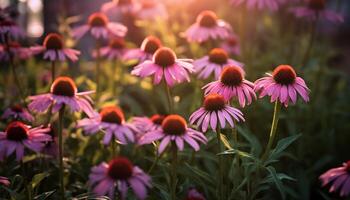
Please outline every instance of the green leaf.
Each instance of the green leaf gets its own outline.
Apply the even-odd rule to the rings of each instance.
[[[252,160],[257,161],[257,158],[249,153],[247,152],[242,151],[235,149],[229,149],[231,150],[227,150],[221,153],[218,154],[220,155],[235,154],[239,155],[240,157],[252,159]]]
[[[187,167],[194,173],[200,177],[208,183],[213,183],[215,182],[213,178],[213,177],[210,176],[210,175],[203,171],[199,169],[193,167],[187,163],[184,165]]]
[[[30,184],[31,184],[32,189],[36,188],[40,183],[43,180],[50,175],[48,172],[43,172],[45,173],[40,173],[35,175],[32,180]]]
[[[281,195],[283,200],[286,199],[286,196],[284,187],[282,182],[278,176],[276,172],[275,168],[274,168],[270,166],[266,168],[269,172],[273,180],[273,181],[275,184]]]
[[[296,135],[295,135],[279,140],[281,141],[278,141],[276,148],[272,150],[265,164],[266,165],[277,160],[281,155],[285,149],[286,149],[295,141],[302,135],[300,134]]]
[[[35,196],[35,200],[45,200],[50,198],[48,197],[50,197],[56,192],[54,189],[53,191],[45,192],[39,195]]]

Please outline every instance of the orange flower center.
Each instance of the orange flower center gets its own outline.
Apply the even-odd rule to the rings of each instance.
[[[115,158],[109,162],[109,166],[107,172],[108,176],[115,180],[125,180],[131,177],[133,172],[133,165],[129,160],[129,159],[122,157],[119,157]]]
[[[103,27],[107,25],[109,20],[108,21],[108,17],[103,13],[97,12],[99,13],[93,13],[93,14],[89,16],[88,23],[90,26],[95,27]]]
[[[147,53],[152,54],[154,54],[162,45],[161,46],[161,42],[157,37],[151,36],[147,36],[149,37],[146,37],[143,41],[141,45],[141,50],[142,50]]]
[[[154,8],[156,6],[156,2],[153,0],[143,0],[141,4],[141,6],[143,9],[147,9]]]
[[[217,111],[221,110],[225,108],[226,103],[222,95],[216,94],[209,94],[209,95],[205,97],[204,104],[204,106],[205,110],[210,111]]]
[[[16,121],[9,124],[6,129],[6,138],[9,140],[16,141],[20,141],[24,140],[28,138],[28,133],[29,129],[21,122]]]
[[[326,5],[326,1],[324,0],[310,0],[309,3],[309,8],[316,10],[322,10],[324,9]]]
[[[229,86],[237,86],[241,84],[243,80],[243,73],[240,67],[234,66],[228,66],[226,67],[225,67],[221,74],[221,78],[220,79],[223,84]]]
[[[228,55],[226,51],[220,48],[215,48],[211,50],[209,54],[209,61],[213,63],[215,63],[221,65],[227,63]]]
[[[155,124],[160,125],[161,125],[163,121],[165,118],[165,116],[164,115],[154,114],[156,115],[151,116],[150,120]]]
[[[207,27],[209,28],[213,27],[217,25],[217,17],[215,13],[211,11],[207,11],[209,10],[205,11],[202,11],[197,17],[197,23],[199,23],[199,25],[203,27]]]
[[[232,47],[237,45],[238,43],[237,39],[233,37],[232,37],[228,39],[227,40],[227,44],[228,42],[229,46],[233,46]]]
[[[13,112],[17,112],[18,113],[23,112],[23,108],[20,104],[16,104],[12,106],[11,109]]]
[[[167,67],[172,65],[175,64],[176,56],[174,52],[169,48],[165,47],[160,47],[154,54],[154,60],[155,64],[156,64],[163,67]]]
[[[124,115],[120,108],[119,108],[115,106],[108,106],[103,108],[100,113],[101,119],[101,121],[109,123],[120,124],[125,121]]]
[[[187,128],[187,124],[185,119],[182,117],[178,115],[167,115],[169,116],[165,117],[162,123],[162,128],[164,132],[165,133],[169,135],[181,135],[185,134]]]
[[[123,39],[119,38],[115,38],[111,40],[109,44],[109,46],[113,49],[121,49],[125,48],[125,41]]]
[[[280,84],[285,85],[293,84],[296,78],[296,73],[292,67],[288,65],[279,65],[273,72],[273,77],[276,82]]]
[[[77,92],[77,88],[73,80],[69,77],[57,77],[51,86],[51,93],[55,95],[71,97],[75,96],[76,92]]]
[[[62,49],[64,45],[63,40],[61,35],[55,33],[51,33],[47,35],[44,40],[43,44],[47,49],[58,50]]]
[[[118,0],[117,5],[122,6],[124,6],[132,4],[134,2],[131,0]]]

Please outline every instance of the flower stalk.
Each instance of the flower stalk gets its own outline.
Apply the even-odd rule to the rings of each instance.
[[[65,105],[63,105],[59,111],[59,123],[58,127],[59,145],[59,175],[60,187],[60,191],[61,199],[65,199],[64,179],[64,173],[63,156],[63,120],[65,108]]]
[[[223,160],[221,155],[218,155],[219,171],[219,176],[218,183],[219,195],[218,193],[219,200],[224,200],[225,195],[224,194],[224,179],[223,175],[224,165],[224,160]],[[221,131],[218,125],[216,132],[217,136],[218,147],[219,149],[219,153],[223,152],[223,147],[221,143]]]
[[[171,200],[176,200],[176,194],[177,176],[177,148],[175,144],[173,142],[172,145],[171,149],[172,155],[171,172]]]

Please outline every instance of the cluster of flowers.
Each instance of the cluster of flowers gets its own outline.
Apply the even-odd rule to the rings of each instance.
[[[54,79],[49,93],[29,97],[30,103],[27,108],[17,105],[6,110],[2,117],[15,119],[9,123],[4,131],[0,133],[0,160],[10,156],[15,152],[17,161],[22,161],[26,148],[35,152],[48,153],[52,155],[57,154],[57,146],[55,130],[48,124],[33,128],[26,124],[36,120],[29,112],[54,114],[68,106],[73,113],[83,111],[88,117],[77,122],[77,127],[82,128],[87,135],[104,133],[103,144],[107,145],[116,141],[121,144],[134,143],[138,145],[145,145],[160,140],[158,153],[162,154],[170,143],[174,143],[179,151],[183,151],[185,142],[197,152],[200,148],[200,144],[207,144],[207,138],[203,133],[207,132],[209,127],[215,132],[226,127],[235,127],[235,123],[244,121],[243,113],[232,105],[235,99],[242,108],[256,100],[258,92],[260,98],[267,96],[271,97],[271,102],[277,102],[283,104],[286,108],[290,103],[295,104],[299,95],[305,102],[309,102],[309,90],[302,78],[298,77],[292,66],[286,65],[281,65],[277,67],[269,74],[253,83],[245,79],[244,64],[230,58],[229,54],[239,54],[238,38],[234,34],[230,25],[217,17],[213,11],[204,11],[199,14],[195,23],[185,31],[185,35],[189,42],[197,42],[201,43],[211,40],[227,40],[220,47],[212,49],[208,55],[194,61],[190,59],[179,59],[173,50],[163,45],[159,38],[152,36],[146,37],[138,49],[126,49],[124,38],[127,32],[127,27],[119,23],[109,21],[108,12],[114,13],[113,9],[117,9],[123,12],[139,13],[140,9],[161,9],[158,2],[146,0],[137,5],[130,1],[119,0],[108,3],[103,6],[101,11],[90,15],[86,24],[73,29],[74,38],[79,39],[88,33],[96,39],[111,39],[109,46],[103,47],[96,53],[110,59],[138,59],[138,65],[132,70],[131,74],[142,78],[152,76],[154,84],[160,84],[162,80],[171,87],[177,84],[190,81],[190,74],[197,74],[198,78],[206,79],[213,75],[216,79],[203,87],[204,93],[203,106],[193,113],[189,119],[190,124],[180,115],[171,113],[167,115],[155,115],[151,117],[135,117],[130,121],[126,120],[122,110],[116,106],[103,107],[99,113],[92,108],[93,101],[89,96],[94,91],[78,92],[75,82],[69,77],[62,76]],[[151,179],[143,170],[124,157],[117,157],[108,162],[104,162],[92,168],[89,184],[97,195],[107,195],[113,198],[116,187],[124,200],[130,185],[139,200],[147,197],[147,188],[151,188]],[[0,34],[3,41],[0,51],[0,60],[7,61],[15,58],[26,59],[32,55],[43,53],[43,58],[53,62],[66,60],[77,61],[80,52],[65,46],[62,36],[53,32],[46,36],[42,45],[29,48],[21,47],[16,40],[24,35],[6,10],[1,10],[0,27]],[[349,163],[345,163],[343,167],[326,173],[321,178],[325,184],[336,180],[331,192],[337,190],[344,184],[341,190],[341,195],[349,195]],[[319,0],[310,0],[305,8],[294,8],[295,16],[321,15],[331,19],[336,19],[324,8],[325,1]],[[272,10],[276,10],[285,0],[265,0],[261,1],[251,0],[231,0],[235,6],[245,2],[249,8],[253,7],[260,8],[267,7]],[[202,195],[193,190],[188,194],[200,199],[205,199]],[[7,178],[0,177],[1,184],[9,185]],[[149,16],[157,12],[149,10],[142,15]],[[198,127],[200,131],[191,127]],[[342,21],[338,17],[336,21]]]

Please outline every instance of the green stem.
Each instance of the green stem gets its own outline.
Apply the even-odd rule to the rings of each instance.
[[[24,182],[24,186],[27,193],[27,198],[28,200],[32,200],[33,199],[32,196],[31,186],[32,185],[28,184],[28,181],[26,175],[26,171],[25,166],[22,160],[21,159],[20,164],[22,172],[22,174]]]
[[[117,83],[115,79],[115,76],[117,72],[118,61],[114,59],[112,62],[112,72],[111,76],[112,84],[112,91],[113,97],[115,97],[117,93],[115,92],[117,92],[116,89]],[[119,76],[121,77],[124,75],[122,74]]]
[[[168,103],[169,109],[169,114],[172,114],[174,111],[172,98],[171,94],[170,89],[165,80],[164,81],[164,86],[166,91]]]
[[[155,152],[155,157],[156,157],[153,163],[152,164],[152,165],[148,171],[148,174],[150,174],[154,168],[158,163],[159,159],[161,156],[162,155],[158,155],[158,145],[155,145],[155,150],[154,154]]]
[[[18,78],[18,75],[15,68],[16,68],[15,64],[14,63],[13,58],[10,58],[11,67],[10,65],[10,67],[12,70],[13,75],[16,86],[19,92],[20,97],[24,105],[26,105],[26,103],[24,93],[21,86],[20,82]]]
[[[221,155],[218,155],[219,171],[219,176],[218,183],[219,195],[218,193],[219,200],[225,200],[224,189],[223,183],[224,183],[223,171],[224,169],[224,160],[223,160]],[[223,151],[223,147],[221,143],[221,137],[220,133],[221,131],[219,127],[218,126],[216,132],[217,136],[217,140],[219,149],[219,153],[221,153]]]
[[[96,43],[96,70],[95,68],[96,72],[96,78],[95,76],[96,82],[96,99],[97,101],[99,97],[100,87],[100,64],[101,60],[99,59],[101,59],[100,44],[99,40],[97,40]]]
[[[172,147],[171,149],[172,153],[172,157],[171,174],[171,200],[176,200],[176,194],[177,176],[177,149],[175,143],[172,143]]]
[[[281,109],[281,105],[277,100],[275,103],[274,110],[273,119],[271,127],[269,140],[264,154],[263,155],[262,160],[266,160],[273,144],[276,136],[276,132],[278,124],[280,111]]]
[[[117,154],[116,149],[116,141],[114,139],[114,135],[113,138],[111,141],[112,144],[111,145],[112,150],[111,155],[113,160],[115,158]]]
[[[318,13],[316,16],[316,20],[312,22],[311,31],[311,33],[309,43],[305,54],[303,59],[301,67],[305,67],[305,66],[307,63],[311,54],[311,53],[315,39],[316,35],[317,25],[319,17]]]
[[[61,199],[65,200],[64,178],[64,174],[63,157],[63,120],[65,108],[65,105],[63,105],[59,111],[59,123],[58,127],[59,145],[59,175],[60,187],[60,191]]]
[[[55,78],[55,70],[56,66],[55,68],[56,64],[55,66],[55,61],[52,61],[51,64],[51,74],[52,84],[54,82]]]

